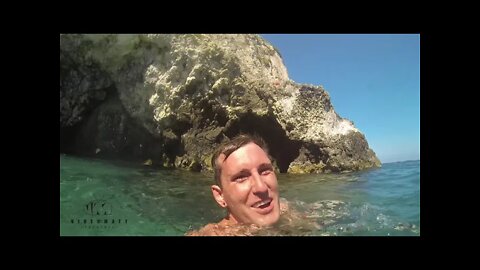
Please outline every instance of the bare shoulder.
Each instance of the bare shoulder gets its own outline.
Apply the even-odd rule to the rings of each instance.
[[[220,222],[215,224],[209,224],[202,228],[197,231],[192,231],[185,234],[187,236],[250,236],[260,228],[253,224],[246,224],[232,223],[225,219]]]
[[[217,230],[218,232],[218,224],[216,224],[210,223],[212,224],[208,224],[202,228],[201,229],[188,232],[184,235],[188,236],[214,236],[218,235]]]

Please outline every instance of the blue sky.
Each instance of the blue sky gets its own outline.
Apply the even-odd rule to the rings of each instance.
[[[296,82],[323,86],[330,95],[335,111],[342,117],[353,121],[355,125],[365,136],[371,149],[373,149],[382,163],[420,159],[420,34],[353,34],[349,35],[341,34],[262,34],[261,36],[277,48],[281,54],[290,78]]]

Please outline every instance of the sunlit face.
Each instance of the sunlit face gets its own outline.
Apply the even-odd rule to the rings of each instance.
[[[222,187],[212,186],[212,190],[215,198],[220,205],[228,209],[231,220],[241,223],[255,224],[261,226],[267,226],[273,224],[278,221],[280,214],[278,188],[277,179],[270,160],[262,148],[254,143],[248,143],[232,153],[224,161],[225,155],[220,155],[217,161],[221,164],[221,174],[220,176]]]

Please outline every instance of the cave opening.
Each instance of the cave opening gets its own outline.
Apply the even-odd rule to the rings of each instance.
[[[290,140],[281,126],[273,116],[259,116],[249,112],[241,116],[230,125],[225,132],[226,137],[232,138],[240,133],[244,133],[253,135],[255,134],[263,138],[263,140],[267,143],[270,155],[276,162],[281,173],[286,173],[291,162],[298,156],[301,145],[300,141]]]

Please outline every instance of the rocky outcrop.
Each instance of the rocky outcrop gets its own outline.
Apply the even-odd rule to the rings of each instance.
[[[336,172],[362,169],[380,165],[379,161],[363,136],[350,121],[342,118],[335,113],[328,94],[322,87],[298,84],[290,80],[281,58],[273,47],[257,35],[60,35],[60,103],[61,147],[75,153],[81,151],[92,155],[128,157],[138,159],[151,159],[153,163],[168,167],[187,168],[194,171],[209,170],[212,152],[219,143],[240,133],[256,133],[264,138],[269,145],[270,151],[276,165],[281,172],[304,173]]]

